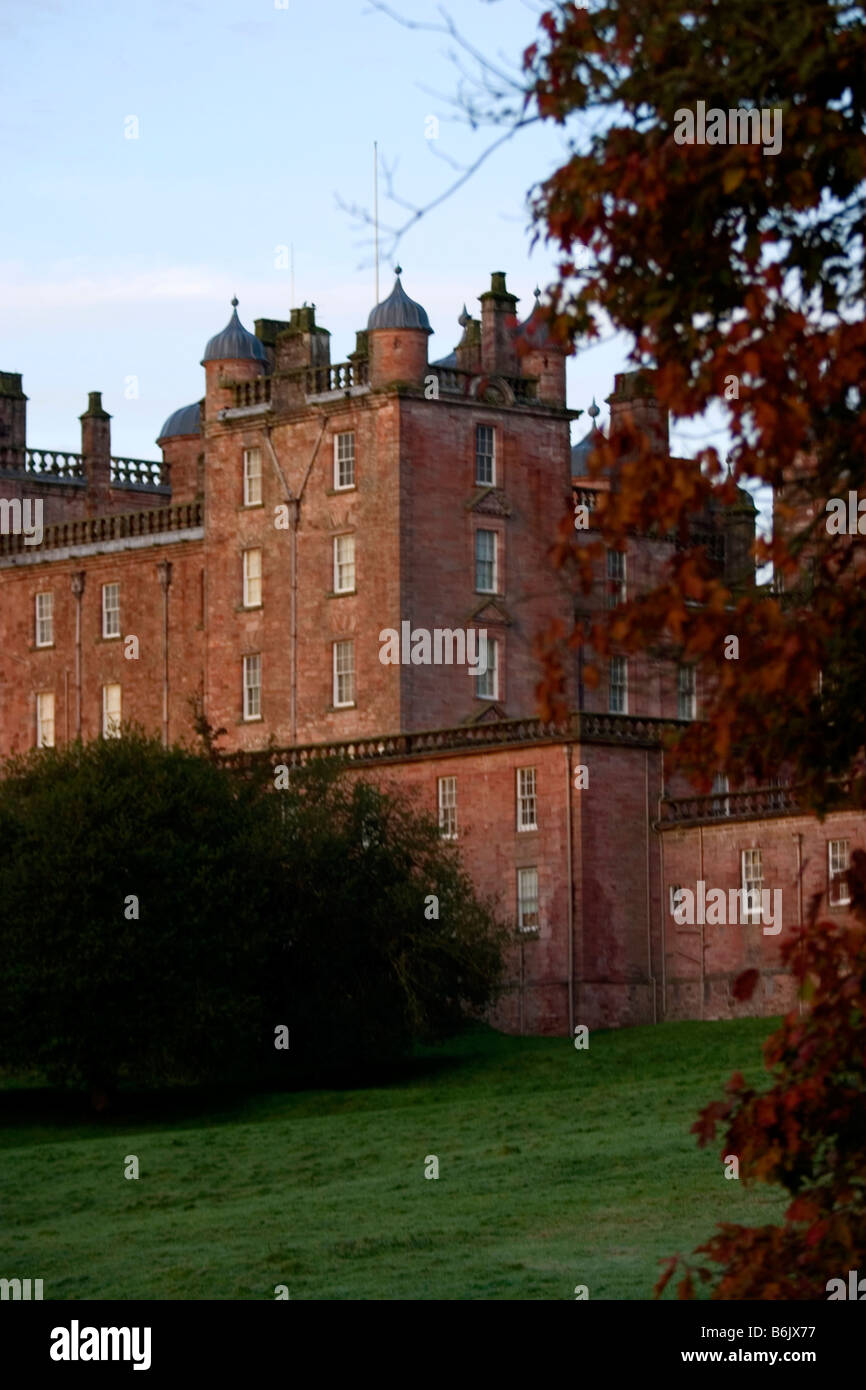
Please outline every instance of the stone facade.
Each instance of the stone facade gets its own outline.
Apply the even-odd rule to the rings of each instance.
[[[571,720],[555,727],[536,719],[537,636],[607,603],[620,579],[606,581],[579,605],[550,562],[551,546],[574,501],[605,487],[585,470],[588,440],[571,450],[563,349],[547,337],[539,307],[521,325],[503,273],[495,271],[477,319],[461,314],[462,339],[449,358],[427,362],[429,324],[399,283],[372,315],[347,363],[330,364],[329,336],[306,305],[285,321],[261,319],[249,334],[236,316],[206,347],[202,405],[177,411],[160,433],[160,463],[112,457],[109,418],[96,391],[82,417],[81,453],[58,455],[27,449],[21,377],[0,372],[0,497],[44,500],[45,532],[39,544],[0,534],[0,752],[111,732],[113,716],[161,732],[165,740],[192,739],[198,715],[220,730],[225,751],[260,767],[343,751],[360,773],[390,781],[451,824],[474,880],[516,924],[510,985],[492,1020],[506,1030],[541,1033],[781,1009],[792,997],[777,952],[814,892],[828,893],[829,841],[855,849],[865,840],[861,819],[842,811],[820,826],[791,805],[725,793],[698,803],[666,777],[660,739],[669,722],[692,715],[676,666],[660,657],[631,658],[623,698],[603,682],[590,690],[576,658],[565,679]],[[784,891],[784,929],[769,937],[757,926],[679,926],[672,915],[671,891],[702,879],[716,887],[740,887],[745,850],[762,851],[763,883]],[[741,505],[704,521],[711,552],[733,583],[748,583],[755,510],[745,496]],[[627,420],[667,441],[667,421],[645,376],[622,374],[611,397],[611,428]],[[463,665],[411,660],[437,628],[458,658],[454,635],[486,634],[496,658],[480,681]],[[631,537],[619,573],[628,590],[652,582],[673,542]],[[731,999],[731,979],[751,963],[762,971],[761,989],[745,1010]],[[406,643],[395,665],[380,660],[389,630]]]

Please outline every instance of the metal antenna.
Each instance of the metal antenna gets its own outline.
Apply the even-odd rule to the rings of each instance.
[[[378,151],[377,142],[374,140],[374,231],[375,253],[375,303],[379,304],[379,238],[378,215]]]

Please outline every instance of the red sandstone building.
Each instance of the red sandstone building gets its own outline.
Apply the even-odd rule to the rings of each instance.
[[[347,363],[331,364],[328,334],[307,305],[247,331],[236,315],[205,347],[205,397],[173,413],[160,432],[161,463],[113,457],[109,417],[95,391],[82,417],[80,453],[28,449],[21,376],[0,372],[0,709],[0,752],[119,734],[124,721],[161,731],[165,742],[193,738],[197,717],[224,731],[223,746],[240,756],[261,751],[274,764],[342,752],[359,768],[407,788],[457,842],[480,889],[497,895],[515,927],[511,985],[493,1021],[510,1030],[535,1033],[784,1009],[794,997],[778,951],[814,892],[825,892],[830,913],[847,911],[844,871],[853,848],[866,846],[862,817],[840,812],[819,826],[783,787],[730,792],[722,779],[705,799],[666,782],[660,736],[672,721],[697,717],[701,696],[692,670],[661,659],[612,657],[605,682],[589,690],[576,659],[566,692],[574,713],[566,726],[546,725],[535,716],[536,636],[557,619],[568,630],[577,617],[649,582],[669,555],[669,541],[633,536],[625,553],[608,552],[606,580],[583,611],[550,563],[550,547],[564,514],[601,485],[585,476],[593,430],[572,450],[563,350],[548,338],[539,309],[520,325],[503,273],[494,273],[477,319],[461,314],[462,340],[448,358],[428,363],[429,321],[400,283],[372,312]],[[782,889],[782,931],[767,936],[760,925],[679,925],[673,916],[674,892],[702,880],[712,887]],[[708,548],[732,585],[749,584],[755,509],[744,493],[740,505],[704,521]],[[628,418],[667,442],[667,422],[644,377],[622,374],[611,397],[611,431]],[[751,964],[761,971],[761,986],[746,1007],[732,1001],[731,980]],[[42,537],[20,534],[21,504],[43,507]],[[461,645],[485,652],[485,669],[472,675]],[[397,662],[383,662],[389,631],[398,637]]]

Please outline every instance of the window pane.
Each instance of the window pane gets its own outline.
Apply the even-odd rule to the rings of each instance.
[[[335,473],[334,488],[345,488],[354,486],[355,478],[355,436],[353,431],[335,435],[335,457],[334,461]]]
[[[244,714],[244,719],[255,719],[261,717],[261,654],[254,654],[243,658]]]
[[[262,501],[262,472],[261,451],[258,447],[244,450],[244,505],[259,505]]]
[[[538,879],[537,868],[518,869],[518,926],[521,931],[534,931],[538,929],[539,922],[538,905]]]
[[[262,605],[262,585],[261,581],[262,569],[262,549],[252,549],[243,552],[244,580],[244,606],[251,607]]]
[[[491,486],[495,483],[495,456],[494,429],[490,426],[479,425],[476,429],[476,484]]]
[[[117,684],[103,685],[103,738],[120,737],[121,711],[121,686]]]
[[[44,592],[36,595],[36,646],[47,646],[52,644],[54,639],[53,628],[53,592]]]
[[[475,549],[476,559],[476,575],[475,586],[477,591],[484,592],[496,592],[496,532],[478,529],[476,533]]]
[[[627,713],[627,658],[617,656],[610,659],[609,672],[609,712],[618,713]]]
[[[355,588],[355,539],[354,534],[334,537],[334,592],[352,592]]]
[[[37,747],[53,747],[55,743],[54,730],[55,725],[54,710],[54,692],[42,692],[37,695]]]
[[[438,778],[438,798],[440,834],[443,838],[452,839],[457,838],[457,780],[455,776]]]
[[[537,828],[536,768],[517,769],[517,831],[533,830]]]
[[[114,637],[120,634],[119,583],[110,583],[102,586],[103,615],[103,637]]]
[[[478,698],[494,700],[499,699],[498,682],[498,641],[485,636],[486,658],[486,672],[476,677],[476,694]]]
[[[334,644],[334,683],[333,702],[335,706],[353,705],[355,698],[354,641],[342,641]]]

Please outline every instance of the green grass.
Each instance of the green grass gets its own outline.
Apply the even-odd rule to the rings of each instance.
[[[731,1070],[762,1082],[761,1042],[776,1025],[771,1019],[676,1024],[592,1033],[589,1051],[576,1051],[568,1039],[517,1039],[480,1031],[431,1054],[392,1084],[363,1090],[272,1094],[210,1102],[165,1098],[113,1119],[51,1118],[44,1097],[9,1087],[0,1098],[5,1123],[0,1135],[0,1201],[3,1213],[0,1276],[43,1278],[45,1299],[273,1299],[275,1284],[287,1284],[291,1299],[571,1299],[576,1284],[587,1284],[591,1299],[649,1298],[663,1255],[691,1251],[722,1219],[756,1225],[779,1217],[786,1203],[779,1192],[724,1179],[719,1143],[700,1151],[689,1129],[701,1106],[718,1097]],[[140,1159],[140,1180],[123,1179],[123,1160],[130,1153]],[[424,1158],[439,1157],[439,1181],[424,1179]]]

